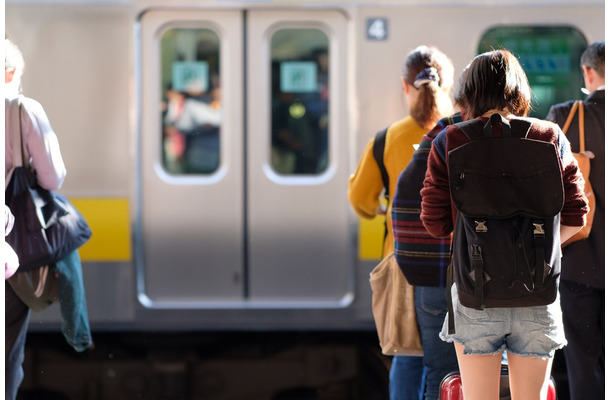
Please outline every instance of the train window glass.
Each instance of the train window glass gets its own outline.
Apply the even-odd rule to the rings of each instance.
[[[220,97],[220,41],[218,35],[210,29],[171,29],[164,32],[161,39],[161,74],[162,96],[161,119],[163,128],[162,147],[162,162],[166,171],[171,174],[210,174],[218,169],[220,162],[220,136],[221,120]]]
[[[575,28],[562,26],[558,27],[522,26],[502,26],[490,29],[483,36],[479,44],[479,53],[488,51],[492,49],[505,48],[513,52],[519,59],[527,75],[532,91],[532,101],[533,109],[530,115],[540,118],[545,118],[550,108],[553,104],[572,99],[584,97],[581,89],[584,85],[580,68],[580,56],[587,46],[587,42],[583,34]]]
[[[328,167],[328,127],[329,119],[328,106],[329,102],[328,79],[329,61],[328,57],[329,41],[327,35],[319,29],[293,28],[276,30],[271,39],[271,156],[270,163],[275,172],[285,175],[320,174]]]

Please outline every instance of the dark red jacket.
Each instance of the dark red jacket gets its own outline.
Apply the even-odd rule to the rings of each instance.
[[[452,233],[455,221],[456,211],[450,197],[448,168],[446,163],[448,152],[468,142],[468,139],[459,128],[451,125],[436,136],[428,160],[428,167],[422,190],[421,220],[430,234],[435,237],[447,237]],[[583,226],[588,208],[586,197],[584,193],[584,181],[572,154],[569,142],[556,124],[532,118],[527,119],[533,123],[527,137],[556,144],[562,162],[565,200],[561,215],[561,224],[571,226]],[[485,124],[489,118],[480,118]]]

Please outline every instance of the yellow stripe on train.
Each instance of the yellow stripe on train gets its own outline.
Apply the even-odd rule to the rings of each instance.
[[[129,201],[125,198],[69,198],[72,203],[86,219],[93,233],[91,239],[78,250],[82,261],[130,261],[132,257],[131,240],[131,227],[129,211]],[[359,233],[358,237],[359,259],[364,260],[379,260],[381,256],[385,229],[384,223],[385,217],[380,215],[372,219],[359,218]]]
[[[129,209],[129,201],[125,198],[70,198],[71,203],[77,208],[84,217],[92,230],[92,238],[78,250],[82,261],[130,261],[132,256],[131,245],[131,235]]]
[[[358,237],[359,257],[360,260],[380,260],[383,250],[383,240],[385,232],[385,216],[379,215],[371,219],[359,218],[359,233]]]

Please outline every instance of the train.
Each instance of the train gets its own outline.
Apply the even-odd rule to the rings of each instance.
[[[58,136],[68,175],[61,190],[86,218],[94,235],[80,250],[89,315],[96,348],[77,355],[57,336],[62,322],[57,304],[32,316],[26,354],[23,398],[111,399],[262,399],[386,399],[389,358],[380,354],[371,308],[369,274],[382,256],[383,218],[360,220],[351,208],[346,195],[348,181],[368,140],[379,130],[408,113],[400,85],[401,69],[408,51],[422,44],[436,46],[450,57],[458,74],[476,54],[495,48],[509,48],[523,64],[534,94],[533,116],[544,118],[551,104],[584,96],[578,58],[588,44],[604,39],[605,5],[603,0],[469,0],[335,1],[311,0],[5,0],[5,34],[20,47],[26,62],[22,92],[42,103]]]

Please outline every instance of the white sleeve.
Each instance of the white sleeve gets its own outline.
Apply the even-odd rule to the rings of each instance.
[[[26,151],[30,158],[30,164],[36,172],[38,183],[43,187],[49,190],[55,190],[60,188],[66,176],[66,170],[60,150],[58,139],[50,124],[47,116],[42,106],[35,100],[28,98],[23,98],[23,111],[21,116],[22,130],[26,147]]]

